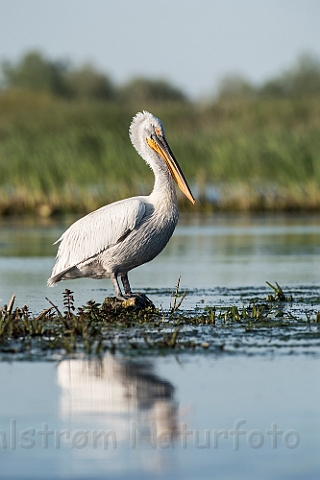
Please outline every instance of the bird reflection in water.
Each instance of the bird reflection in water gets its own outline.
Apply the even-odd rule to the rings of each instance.
[[[178,406],[175,397],[175,387],[168,381],[163,379],[156,375],[153,363],[148,361],[135,361],[108,355],[102,359],[96,360],[66,360],[61,362],[58,367],[58,382],[62,389],[60,405],[61,416],[72,423],[81,420],[81,424],[88,422],[95,426],[98,420],[99,428],[109,432],[114,432],[117,441],[132,441],[132,435],[135,435],[134,441],[139,442],[149,441],[150,437],[164,438],[164,436],[172,442],[177,433],[177,424]]]

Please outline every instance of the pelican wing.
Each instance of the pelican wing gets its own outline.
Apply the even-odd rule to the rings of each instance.
[[[137,197],[120,201],[103,207],[91,213],[72,224],[55,243],[61,242],[57,254],[57,260],[52,273],[52,277],[68,269],[93,257],[114,245],[122,241],[132,230],[140,225],[145,211],[145,204],[142,199]]]

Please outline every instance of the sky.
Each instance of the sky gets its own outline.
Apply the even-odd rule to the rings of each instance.
[[[136,76],[165,79],[193,98],[212,95],[220,81],[226,75],[239,74],[255,83],[261,83],[293,65],[300,54],[307,52],[320,56],[320,0],[0,0],[0,60],[6,59],[16,62],[28,51],[35,49],[42,51],[50,60],[70,60],[75,67],[88,61],[108,75],[116,84],[121,84]]]

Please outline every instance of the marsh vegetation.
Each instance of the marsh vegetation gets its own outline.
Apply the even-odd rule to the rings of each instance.
[[[254,353],[265,354],[273,351],[282,352],[302,353],[304,342],[309,353],[317,350],[320,344],[319,327],[320,317],[318,292],[314,289],[284,292],[278,284],[274,286],[267,282],[273,293],[262,292],[257,289],[253,298],[251,292],[242,292],[233,304],[223,303],[213,306],[197,305],[191,310],[180,309],[186,294],[179,291],[179,281],[171,296],[170,309],[138,308],[127,305],[113,298],[108,298],[101,304],[91,300],[79,307],[75,306],[73,292],[67,289],[63,293],[63,312],[48,299],[48,305],[39,315],[34,315],[26,305],[19,307],[14,307],[15,297],[13,296],[8,304],[0,308],[0,353],[3,358],[13,354],[18,358],[49,358],[53,355],[102,355],[108,351],[112,353],[119,351],[126,354],[134,355],[168,353],[174,349],[180,352],[207,351],[218,354]]]
[[[131,195],[149,193],[154,179],[151,173],[132,148],[128,135],[128,129],[131,118],[137,110],[148,109],[164,121],[169,142],[198,199],[196,208],[203,211],[222,210],[318,210],[320,206],[320,66],[315,60],[304,58],[290,71],[257,88],[238,78],[225,79],[218,96],[202,102],[188,100],[182,92],[164,81],[134,79],[126,85],[116,88],[109,79],[88,66],[76,71],[48,60],[36,54],[29,54],[17,65],[6,63],[3,67],[4,84],[0,96],[0,215],[30,212],[44,216],[67,212],[87,212],[109,202]],[[181,199],[181,208],[188,209],[188,204]],[[42,75],[40,84],[37,72]]]

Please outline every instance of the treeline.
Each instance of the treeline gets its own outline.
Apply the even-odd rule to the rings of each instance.
[[[218,98],[243,97],[300,97],[306,95],[320,95],[320,59],[313,55],[305,53],[300,56],[292,67],[284,71],[277,76],[267,80],[260,85],[255,85],[247,79],[239,75],[230,75],[221,80],[218,92]]]
[[[116,86],[108,75],[98,70],[91,64],[85,64],[79,68],[73,68],[69,62],[59,60],[53,61],[47,58],[40,52],[33,51],[28,53],[17,63],[13,63],[7,60],[2,62],[1,66],[2,82],[2,89],[8,89],[15,88],[46,92],[68,99],[85,99],[89,100],[122,101],[127,102],[133,99],[137,101],[159,101],[182,102],[187,100],[184,93],[164,80],[153,80],[142,78],[134,78],[122,86]]]
[[[39,51],[32,51],[27,53],[16,63],[6,60],[1,62],[1,90],[14,89],[24,89],[39,92],[46,92],[70,100],[91,100],[125,102],[164,102],[187,103],[189,100],[187,96],[181,89],[174,86],[167,81],[159,79],[134,78],[123,85],[116,85],[109,76],[88,63],[78,68],[73,67],[70,62],[61,60],[52,61]],[[314,55],[306,53],[298,57],[294,65],[277,76],[268,80],[257,86],[241,75],[228,75],[220,81],[216,94],[212,93],[212,99],[242,98],[265,97],[300,97],[306,95],[320,95],[320,59]]]

